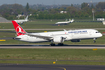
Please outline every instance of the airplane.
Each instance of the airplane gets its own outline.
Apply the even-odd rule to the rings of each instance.
[[[54,23],[57,25],[66,24],[74,22],[74,19],[70,20],[69,18],[69,21],[66,21]]]
[[[17,22],[13,21],[12,22],[16,32],[16,36],[17,35],[14,39],[27,42],[31,42],[35,43],[40,42],[51,42],[50,46],[51,44],[51,46],[55,46],[55,43],[58,43],[58,45],[63,46],[64,44],[63,43],[64,41],[79,42],[83,39],[92,39],[95,41],[93,42],[97,42],[95,40],[100,37],[102,37],[102,34],[96,30],[94,29],[82,29],[72,30],[68,30],[68,31],[64,29],[64,31],[59,31],[47,32],[33,33],[27,33]]]
[[[25,19],[19,20],[13,20],[16,21],[18,23],[23,24],[23,23],[28,21],[28,15]]]
[[[105,21],[102,21],[103,25],[105,25]]]

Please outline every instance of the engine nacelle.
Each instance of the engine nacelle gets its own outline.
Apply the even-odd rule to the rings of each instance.
[[[53,42],[60,43],[64,42],[64,41],[63,37],[54,37]]]
[[[82,40],[77,39],[75,40],[71,40],[71,42],[80,42]]]

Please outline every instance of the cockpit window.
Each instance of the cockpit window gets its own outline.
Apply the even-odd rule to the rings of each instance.
[[[98,33],[100,32],[95,32]]]

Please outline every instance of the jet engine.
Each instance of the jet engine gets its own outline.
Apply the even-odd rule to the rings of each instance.
[[[53,40],[53,42],[60,43],[64,42],[64,38],[62,37],[54,37]]]

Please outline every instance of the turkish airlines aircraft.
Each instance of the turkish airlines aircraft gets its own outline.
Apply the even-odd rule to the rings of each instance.
[[[16,21],[18,23],[23,24],[23,23],[28,21],[28,15],[25,19],[19,20],[13,20]]]
[[[12,21],[12,22],[17,34],[17,38],[16,36],[14,39],[22,41],[31,42],[51,42],[50,46],[51,44],[51,46],[55,46],[55,43],[58,43],[58,45],[63,45],[64,40],[65,41],[80,42],[80,40],[85,39],[94,39],[94,43],[95,41],[95,39],[100,37],[103,35],[101,33],[94,29],[83,29],[75,30],[71,30],[65,31],[67,30],[62,31],[48,32],[33,33],[27,33],[20,25],[19,27],[19,23],[18,25],[15,21]]]

